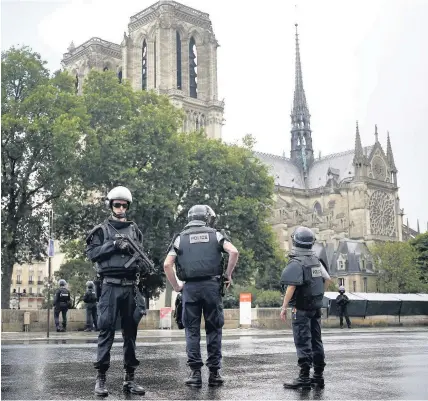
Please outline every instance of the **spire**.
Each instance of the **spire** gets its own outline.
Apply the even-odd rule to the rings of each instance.
[[[296,46],[295,75],[295,85],[293,106],[292,115],[292,119],[293,127],[300,123],[304,123],[305,127],[309,128],[310,122],[310,116],[303,85],[302,70],[301,66],[300,53],[298,31],[298,23],[295,24],[296,30],[295,36]]]
[[[390,168],[392,172],[397,172],[397,168],[396,168],[393,155],[392,150],[390,139],[389,130],[387,133],[387,160]]]
[[[362,145],[360,136],[359,129],[358,121],[356,121],[356,128],[355,147],[354,160],[354,164],[362,164],[364,160],[365,157]]]
[[[375,143],[376,143],[380,142],[378,140],[378,135],[377,124],[375,124]]]
[[[310,116],[303,85],[302,70],[301,66],[299,42],[298,31],[297,32],[298,23],[295,24],[296,30],[295,36],[296,44],[295,79],[295,87],[294,92],[293,107],[291,115],[292,126],[291,135],[291,159],[302,171],[305,179],[308,175],[310,167],[314,160],[312,141],[310,126]]]
[[[419,235],[420,233],[419,218],[418,220],[417,218],[417,231]]]

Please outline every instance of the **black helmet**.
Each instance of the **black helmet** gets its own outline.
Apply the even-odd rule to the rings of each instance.
[[[292,238],[293,246],[301,248],[311,249],[315,241],[315,237],[314,234],[311,229],[308,228],[303,226],[301,226],[296,228],[291,237]]]
[[[211,227],[213,226],[216,216],[215,212],[213,210],[210,206],[206,205],[194,205],[189,209],[188,216],[188,221],[189,223],[193,221],[200,221]]]

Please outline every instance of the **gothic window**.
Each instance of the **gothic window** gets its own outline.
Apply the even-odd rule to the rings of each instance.
[[[378,180],[385,181],[387,177],[387,172],[385,164],[383,160],[379,156],[375,156],[373,159],[372,164],[372,169],[374,178]]]
[[[142,88],[143,90],[147,90],[147,43],[145,39],[144,38],[142,49]]]
[[[337,269],[340,270],[345,270],[346,266],[344,261],[342,260],[338,260],[337,265]]]
[[[156,81],[157,65],[157,54],[156,43],[156,39],[154,42],[154,67],[154,88],[156,88]]]
[[[76,74],[75,85],[75,93],[77,94],[79,90],[79,79],[78,74]]]
[[[118,75],[118,79],[119,83],[122,83],[122,70],[119,70]]]
[[[392,237],[395,236],[396,231],[395,227],[395,223],[394,200],[392,196],[383,191],[374,191],[370,197],[369,202],[370,226],[372,235],[379,235]]]
[[[197,55],[197,51],[195,41],[193,37],[192,36],[189,42],[189,85],[190,97],[197,98],[197,61],[198,63]]]
[[[319,216],[323,215],[322,214],[322,208],[319,202],[316,202],[314,205],[314,213],[318,215]]]
[[[177,30],[176,35],[176,59],[177,79],[177,89],[182,89],[182,74],[181,53],[181,40],[179,32]]]

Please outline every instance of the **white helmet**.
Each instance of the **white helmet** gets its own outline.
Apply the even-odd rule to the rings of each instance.
[[[111,210],[112,208],[112,204],[114,200],[120,200],[128,202],[128,208],[132,201],[132,195],[128,188],[127,188],[123,186],[117,186],[110,191],[107,196],[106,204],[108,205]],[[117,213],[113,212],[113,216],[117,217],[118,218],[125,218],[126,216],[126,210],[121,209],[124,211],[120,213]]]
[[[337,291],[341,292],[345,292],[345,287],[343,286],[339,286],[339,290]]]
[[[107,196],[107,200],[108,200],[111,207],[111,202],[114,200],[123,200],[132,203],[132,195],[128,188],[127,188],[123,186],[117,186],[110,191]]]

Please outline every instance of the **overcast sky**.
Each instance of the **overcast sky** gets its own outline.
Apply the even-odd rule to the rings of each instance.
[[[374,124],[378,125],[380,142],[386,151],[386,135],[389,130],[397,169],[401,202],[411,226],[416,228],[416,219],[420,220],[421,232],[426,230],[428,218],[428,130],[428,0],[340,0],[336,1],[304,0],[267,0],[260,2],[221,0],[183,0],[182,3],[210,14],[215,34],[219,42],[218,55],[218,73],[219,99],[225,98],[225,124],[222,138],[227,142],[232,142],[251,132],[257,139],[256,149],[264,152],[290,155],[290,116],[294,86],[294,23],[298,20],[304,85],[311,116],[311,123],[314,149],[317,157],[354,148],[355,120],[359,121],[363,146],[374,144]],[[120,44],[131,16],[154,3],[148,0],[126,0],[121,2],[108,0],[35,0],[31,1],[1,0],[1,47],[3,51],[12,45],[25,44],[40,52],[51,70],[60,69],[60,60],[72,39],[76,46],[94,36]]]

